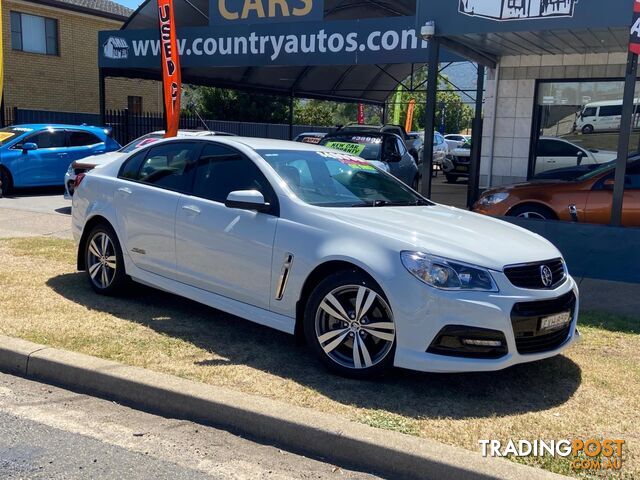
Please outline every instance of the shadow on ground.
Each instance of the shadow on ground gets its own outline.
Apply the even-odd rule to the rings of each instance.
[[[167,293],[136,285],[122,298],[99,297],[89,287],[82,272],[52,277],[47,283],[55,292],[90,309],[108,313],[122,319],[144,325],[162,334],[181,339],[223,358],[200,361],[198,365],[243,364],[271,374],[290,379],[338,402],[363,408],[384,410],[413,418],[436,418],[445,417],[457,419],[476,417],[500,416],[545,410],[564,403],[574,394],[581,382],[581,368],[568,358],[561,356],[540,362],[516,366],[504,371],[478,374],[423,374],[397,369],[385,377],[376,381],[355,381],[331,375],[315,360],[307,346],[297,345],[293,337]]]
[[[64,194],[64,187],[55,186],[53,187],[37,187],[19,188],[15,188],[8,194],[4,193],[4,197],[9,198],[16,198],[20,197],[33,196],[47,196],[60,194]]]

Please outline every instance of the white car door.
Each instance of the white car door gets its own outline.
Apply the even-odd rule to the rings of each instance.
[[[121,243],[137,267],[143,270],[170,278],[175,278],[176,262],[175,237],[175,215],[179,200],[191,184],[192,165],[197,157],[200,144],[191,142],[171,142],[147,149],[135,155],[126,162],[121,172],[119,183],[114,194]]]
[[[582,156],[581,164],[595,163],[593,156],[588,151],[584,150],[576,145],[560,139],[547,138],[543,138],[538,141],[535,169],[534,174],[537,174],[551,170],[559,169],[578,165],[578,157]]]
[[[278,205],[276,196],[267,180],[253,161],[231,147],[207,141],[197,163],[192,193],[179,199],[176,217],[176,248],[179,280],[184,283],[258,307],[268,309],[272,297],[271,290],[272,253],[278,218]],[[237,190],[260,190],[273,208],[269,213],[262,213],[226,207],[225,201],[229,193]]]

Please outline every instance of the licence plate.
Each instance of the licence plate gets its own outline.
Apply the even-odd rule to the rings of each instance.
[[[563,312],[561,313],[541,318],[540,331],[545,331],[558,330],[564,327],[571,322],[571,312]]]
[[[467,172],[468,170],[468,166],[457,166],[456,170],[462,172]]]

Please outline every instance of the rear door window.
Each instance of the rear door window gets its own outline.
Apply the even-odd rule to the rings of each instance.
[[[92,133],[83,131],[68,131],[69,141],[69,147],[76,147],[94,145],[102,143],[102,140]]]
[[[153,147],[148,152],[139,170],[137,177],[137,181],[170,190],[185,192],[190,189],[191,177],[190,172],[199,152],[200,144],[193,142],[174,142]]]

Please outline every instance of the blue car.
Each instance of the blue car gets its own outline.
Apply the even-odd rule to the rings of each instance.
[[[108,135],[109,130],[102,128],[89,126],[29,124],[12,126],[0,129],[0,192],[8,193],[12,188],[50,186],[63,186],[66,170],[72,162],[88,156],[119,150],[120,145]]]

